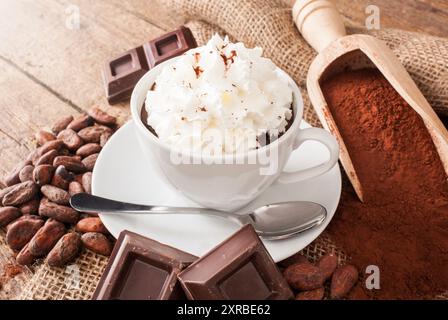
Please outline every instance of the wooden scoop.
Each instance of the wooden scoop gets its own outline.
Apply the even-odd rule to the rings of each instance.
[[[330,0],[297,0],[293,8],[293,18],[297,27],[304,38],[319,54],[311,64],[307,78],[307,87],[310,100],[316,111],[323,126],[337,138],[340,146],[340,160],[359,198],[363,202],[363,190],[346,147],[319,85],[328,78],[347,69],[377,68],[400,95],[422,118],[433,140],[445,169],[448,175],[448,132],[401,63],[385,43],[371,36],[358,34],[347,36],[344,25],[336,8]]]

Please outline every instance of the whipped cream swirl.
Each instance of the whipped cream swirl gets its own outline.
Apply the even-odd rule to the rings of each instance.
[[[148,91],[145,105],[148,115],[147,123],[153,128],[161,140],[177,149],[214,155],[239,153],[258,148],[263,144],[259,139],[267,134],[272,136],[283,133],[292,115],[291,105],[293,97],[292,90],[286,81],[279,77],[272,60],[262,57],[262,48],[247,49],[242,43],[230,43],[227,37],[223,39],[215,34],[206,45],[188,51],[173,64],[165,67],[158,76],[152,89]]]

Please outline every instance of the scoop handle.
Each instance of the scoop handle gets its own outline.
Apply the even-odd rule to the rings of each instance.
[[[299,31],[307,42],[318,52],[320,52],[328,46],[332,42],[346,35],[346,29],[339,13],[333,2],[329,0],[297,0],[293,7],[293,19]]]

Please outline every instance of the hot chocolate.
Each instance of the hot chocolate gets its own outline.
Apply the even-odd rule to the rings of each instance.
[[[190,50],[172,64],[165,67],[156,79],[154,84],[148,92],[146,102],[141,112],[142,122],[163,142],[177,149],[196,152],[206,152],[212,155],[240,153],[256,149],[269,143],[283,134],[293,122],[293,111],[291,106],[293,101],[292,90],[287,82],[280,77],[273,62],[261,56],[262,52],[260,48],[248,49],[241,43],[234,44],[216,35],[205,46]]]
[[[279,133],[277,137],[271,136],[269,134],[265,134],[262,136],[257,137],[257,141],[259,142],[259,147],[265,146],[274,141],[275,138],[280,138],[291,126],[294,120],[294,111],[292,107],[291,108],[291,117],[287,122],[287,124],[284,131]],[[147,112],[145,107],[143,106],[141,110],[140,116],[143,124],[151,133],[157,137],[158,137],[157,133],[156,132],[153,128],[153,127],[149,125],[145,119],[148,119],[148,112]]]

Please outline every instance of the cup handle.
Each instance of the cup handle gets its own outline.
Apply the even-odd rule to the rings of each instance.
[[[313,167],[293,172],[282,172],[276,182],[283,183],[293,183],[315,177],[323,174],[330,170],[337,163],[339,156],[339,146],[337,140],[330,133],[323,129],[317,128],[308,128],[306,129],[300,130],[293,143],[293,150],[297,149],[302,143],[308,140],[314,140],[319,142],[326,146],[330,153],[330,159],[324,163]]]

